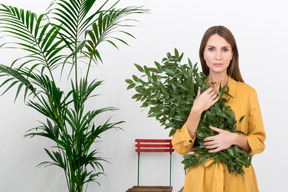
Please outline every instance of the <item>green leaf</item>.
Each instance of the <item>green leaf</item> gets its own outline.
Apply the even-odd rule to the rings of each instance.
[[[207,159],[207,157],[203,156],[202,155],[199,159],[199,162],[202,166],[204,163]]]
[[[144,70],[140,65],[136,64],[134,64],[138,70],[138,71],[143,72],[144,72]]]
[[[154,63],[159,71],[160,72],[162,72],[163,71],[162,67],[159,63],[155,61]]]
[[[169,133],[170,138],[172,136],[173,136],[176,131],[176,129],[171,129]]]
[[[205,137],[204,133],[200,131],[197,131],[196,133],[196,137],[200,139],[204,139]]]
[[[125,82],[129,84],[135,83],[130,79],[126,79]]]
[[[175,47],[174,52],[175,56],[178,57],[179,57],[179,53],[177,49]]]
[[[166,73],[166,74],[170,76],[174,76],[176,74],[175,71],[174,71],[170,69],[164,68],[164,70]]]
[[[214,160],[214,164],[218,164],[216,163],[220,162],[220,157],[219,159],[218,155],[215,155]]]
[[[133,88],[137,85],[134,83],[130,84],[127,88],[128,90]]]
[[[227,149],[228,153],[233,157],[234,156],[233,149],[231,147]]]
[[[241,123],[245,117],[247,115],[243,115],[239,120],[239,123]]]
[[[149,71],[156,73],[159,73],[158,69],[150,67],[149,69],[148,67]]]
[[[237,133],[241,133],[243,135],[247,136],[247,134],[241,131],[237,130]]]
[[[167,54],[167,58],[170,59],[171,59],[171,53],[169,51]]]

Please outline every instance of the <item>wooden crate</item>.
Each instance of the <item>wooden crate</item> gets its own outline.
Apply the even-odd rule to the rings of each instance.
[[[134,187],[129,189],[125,192],[172,192],[172,188],[174,187],[170,186],[132,186]]]

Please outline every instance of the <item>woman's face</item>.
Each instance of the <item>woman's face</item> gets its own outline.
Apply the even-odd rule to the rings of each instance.
[[[209,74],[214,73],[220,74],[224,73],[227,74],[227,69],[233,57],[233,54],[232,49],[229,43],[222,37],[217,34],[214,34],[209,38],[203,53],[204,59],[209,69]]]

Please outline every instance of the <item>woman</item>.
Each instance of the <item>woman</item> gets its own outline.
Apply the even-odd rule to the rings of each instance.
[[[213,26],[206,31],[202,39],[199,52],[202,69],[203,73],[207,76],[210,88],[201,94],[199,86],[197,96],[194,102],[189,116],[186,122],[181,129],[177,130],[173,136],[172,143],[176,151],[182,155],[186,155],[192,148],[195,141],[195,135],[202,113],[213,105],[218,101],[218,92],[220,84],[229,86],[229,92],[224,94],[225,98],[231,97],[229,103],[235,115],[236,120],[239,120],[242,115],[247,115],[241,123],[237,123],[237,129],[247,134],[246,136],[220,129],[210,126],[211,129],[219,133],[219,134],[204,139],[204,144],[210,153],[215,153],[228,148],[232,145],[237,145],[249,154],[252,150],[252,155],[260,153],[265,149],[264,141],[266,137],[256,92],[252,87],[244,83],[240,72],[237,46],[233,34],[226,28],[222,26]],[[212,159],[207,159],[203,165],[198,164],[186,170],[186,174],[184,188],[184,192],[259,192],[256,177],[252,164],[248,169],[244,167],[245,175],[244,177],[229,172],[226,165],[222,162],[214,164]]]

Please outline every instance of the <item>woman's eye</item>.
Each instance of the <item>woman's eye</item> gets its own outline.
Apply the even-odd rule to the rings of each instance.
[[[213,51],[215,49],[211,48],[208,48],[208,51]]]
[[[229,50],[226,48],[223,49],[224,52],[228,52]]]

